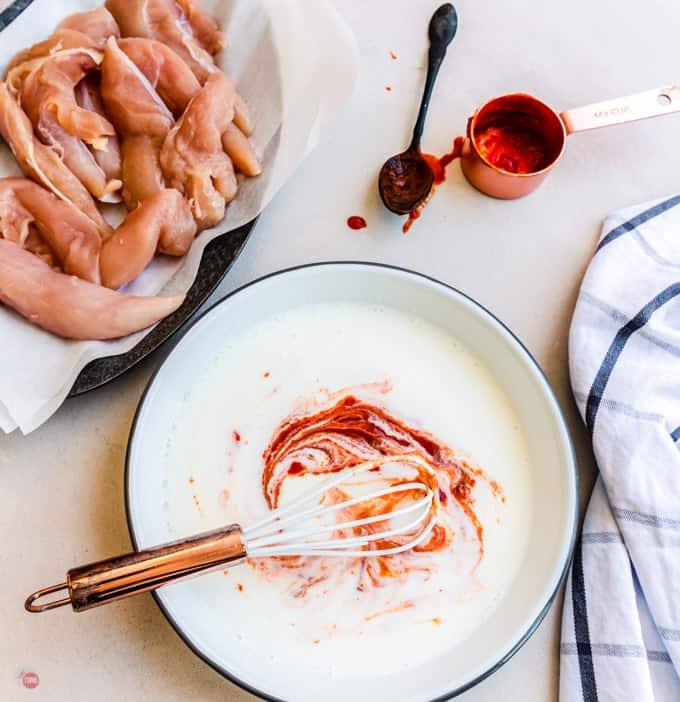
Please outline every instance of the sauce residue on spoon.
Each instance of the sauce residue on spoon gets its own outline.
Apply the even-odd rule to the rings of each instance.
[[[460,157],[465,139],[462,135],[454,139],[453,145],[451,151],[440,157],[427,153],[423,153],[423,157],[427,162],[433,173],[434,179],[432,188],[426,199],[410,212],[407,219],[402,228],[404,234],[408,233],[415,220],[419,218],[423,209],[429,202],[435,191],[437,186],[445,181],[446,177],[446,167],[454,160]]]

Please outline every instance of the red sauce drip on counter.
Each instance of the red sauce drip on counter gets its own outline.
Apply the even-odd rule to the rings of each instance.
[[[414,222],[421,216],[421,212],[424,207],[429,202],[430,196],[419,206],[410,212],[407,219],[402,228],[403,234],[407,234]]]
[[[235,430],[232,433],[234,441],[238,444],[241,440],[241,436],[239,432]]]
[[[350,216],[347,220],[347,225],[350,229],[357,230],[365,228],[367,224],[366,220],[360,216]]]
[[[465,139],[461,136],[455,138],[451,151],[438,158],[430,154],[423,154],[434,173],[434,183],[437,185],[445,181],[445,169],[450,163],[461,155],[462,149]]]
[[[446,167],[454,160],[460,157],[465,138],[461,136],[455,138],[451,151],[440,157],[427,153],[422,154],[430,167],[434,175],[433,187],[429,195],[419,206],[409,213],[407,221],[403,225],[402,230],[405,235],[408,232],[415,220],[419,218],[423,209],[427,205],[434,193],[437,186],[445,181],[446,177]]]
[[[387,92],[391,92],[392,91],[392,87],[388,85],[388,86],[385,87],[385,89]]]
[[[396,60],[397,59],[397,55],[394,52],[390,51],[389,53],[390,57],[392,60]]]
[[[479,546],[479,557],[483,556],[483,527],[473,509],[472,491],[479,478],[486,479],[479,467],[473,469],[450,448],[427,432],[410,426],[381,407],[368,403],[350,394],[324,409],[308,414],[294,414],[281,423],[263,454],[262,490],[269,507],[276,510],[284,481],[307,475],[321,475],[335,473],[373,460],[380,471],[382,464],[391,462],[404,466],[405,474],[366,472],[366,479],[376,482],[381,487],[415,481],[428,485],[440,498],[433,508],[433,514],[454,504],[461,509],[472,527]],[[438,520],[428,540],[408,553],[370,557],[370,550],[398,546],[414,538],[416,533],[369,542],[361,562],[358,590],[364,591],[366,582],[378,586],[384,578],[400,578],[415,570],[429,572],[422,559],[414,561],[414,554],[442,550],[452,543],[455,533],[447,519]],[[343,522],[389,513],[423,494],[415,490],[410,490],[363,501],[342,511],[337,518]],[[386,529],[383,521],[337,532],[335,538],[381,532]],[[330,488],[320,504],[337,504],[352,496],[341,487]],[[283,566],[301,568],[315,559],[288,557]],[[356,567],[357,561],[349,558],[344,566],[348,571]],[[309,579],[302,596],[309,585],[325,580],[324,576],[320,579]],[[267,569],[260,560],[254,567]]]

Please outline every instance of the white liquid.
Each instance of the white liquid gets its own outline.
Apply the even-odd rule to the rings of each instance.
[[[174,538],[233,522],[248,526],[268,511],[261,490],[262,454],[280,421],[294,409],[343,388],[384,408],[410,425],[430,432],[443,443],[471,455],[488,476],[502,485],[507,502],[498,500],[481,480],[474,492],[476,513],[484,527],[484,555],[477,569],[478,547],[468,528],[467,538],[457,536],[449,549],[428,554],[437,568],[428,581],[416,572],[406,581],[358,592],[353,574],[310,588],[304,598],[292,597],[296,576],[266,578],[247,564],[171,587],[190,588],[199,608],[210,608],[210,626],[223,626],[225,655],[236,675],[252,668],[254,659],[266,680],[266,668],[275,667],[292,677],[310,672],[331,677],[380,676],[418,664],[458,645],[492,612],[512,581],[523,558],[531,522],[531,488],[527,449],[514,411],[493,377],[457,340],[437,326],[389,308],[355,304],[320,304],[301,307],[250,328],[217,353],[209,367],[197,368],[193,390],[185,396],[183,427],[172,430],[166,458],[167,527]],[[393,388],[387,393],[354,387],[388,380]]]

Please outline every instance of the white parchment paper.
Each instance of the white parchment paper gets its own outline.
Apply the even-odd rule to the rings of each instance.
[[[358,68],[358,55],[353,35],[328,0],[203,0],[204,6],[218,18],[227,36],[228,45],[217,62],[234,80],[250,108],[255,125],[252,140],[264,166],[261,177],[241,180],[237,198],[229,205],[224,222],[201,233],[183,260],[158,259],[136,280],[125,288],[127,292],[144,295],[187,291],[194,280],[204,247],[216,236],[240,226],[258,215],[318,140],[351,95]],[[94,358],[124,353],[133,347],[148,331],[119,340],[103,342],[67,341],[36,328],[8,309],[0,305],[0,428],[7,433],[17,428],[26,434],[50,417],[62,403],[81,369]],[[95,0],[36,0],[13,22],[0,33],[0,71],[3,75],[10,59],[20,49],[47,37],[64,16],[104,4]],[[7,145],[0,138],[0,177],[21,174]]]

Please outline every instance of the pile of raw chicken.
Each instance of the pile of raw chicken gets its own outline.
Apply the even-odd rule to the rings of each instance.
[[[223,220],[226,204],[235,197],[238,185],[236,173],[255,177],[261,169],[248,138],[253,129],[247,110],[230,79],[215,65],[214,56],[225,44],[217,23],[195,0],[107,0],[105,7],[67,17],[48,38],[14,56],[0,85],[0,131],[27,178],[0,178],[0,300],[38,326],[68,339],[112,339],[144,329],[177,309],[183,296],[137,297],[116,291],[141,273],[157,254],[183,256],[198,232]],[[103,217],[97,203],[123,202],[129,213],[115,230]]]

